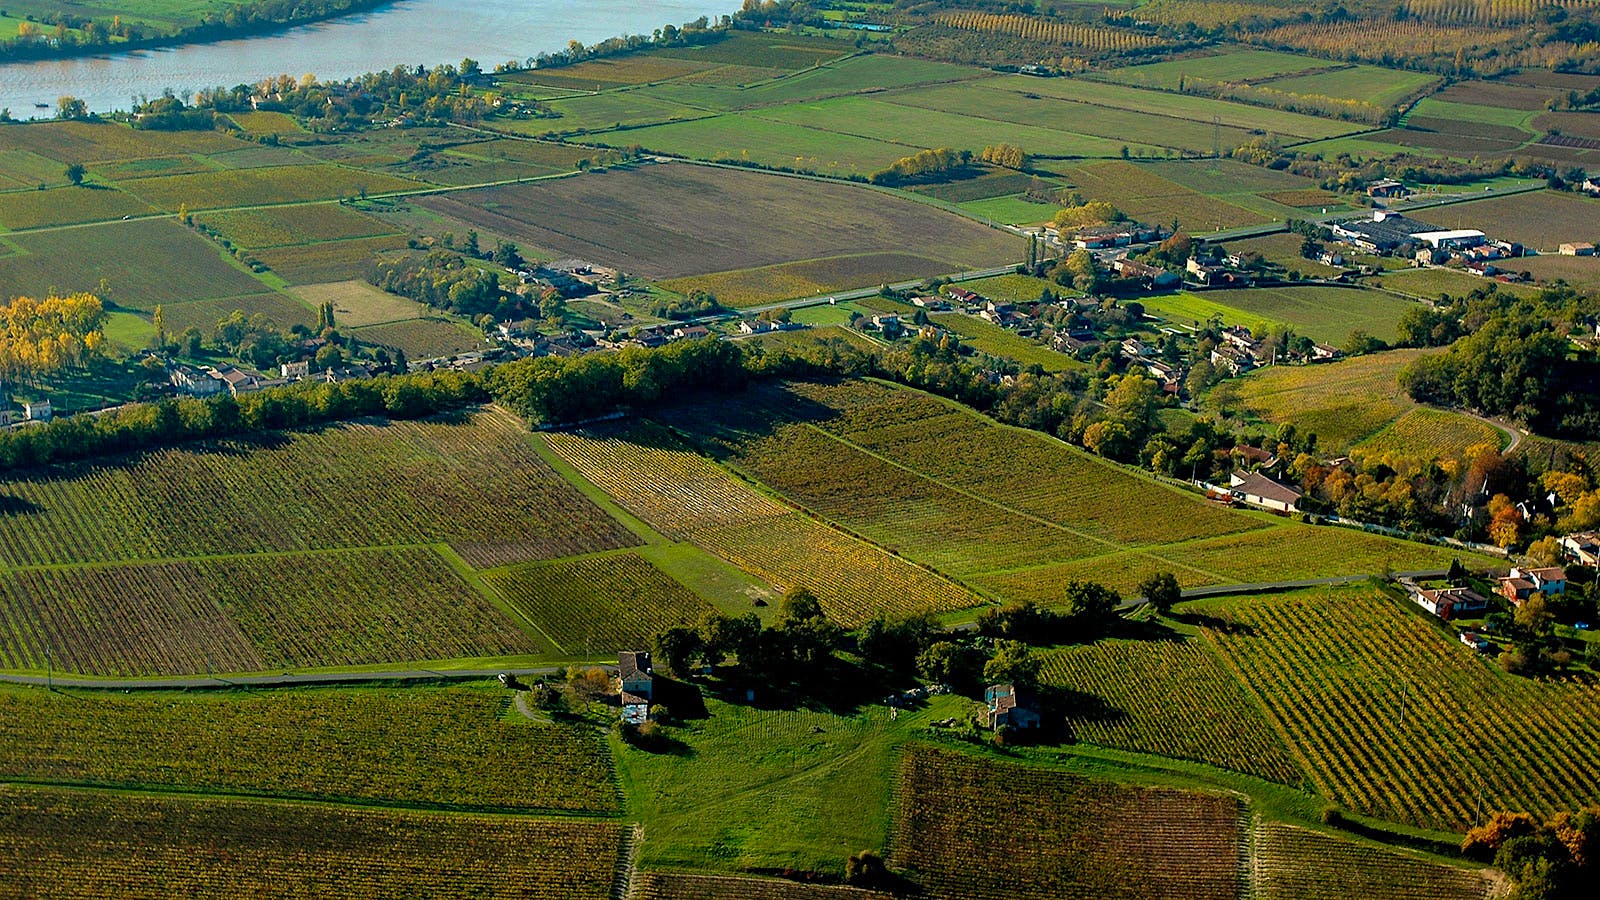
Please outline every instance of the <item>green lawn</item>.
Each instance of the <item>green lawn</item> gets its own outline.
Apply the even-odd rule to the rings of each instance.
[[[1332,65],[1329,61],[1301,55],[1262,50],[1241,49],[1212,56],[1206,56],[1110,70],[1101,77],[1124,84],[1177,89],[1180,78],[1193,77],[1217,81],[1242,81],[1289,75],[1324,68]]]
[[[1172,317],[1180,322],[1203,321],[1213,315],[1220,315],[1225,323],[1246,325],[1252,328],[1282,324],[1292,326],[1295,331],[1319,341],[1341,346],[1353,329],[1360,328],[1385,340],[1393,339],[1399,319],[1411,303],[1380,292],[1338,287],[1260,288],[1153,296],[1144,301],[1147,309]]]
[[[1266,84],[1270,89],[1305,95],[1322,96],[1355,101],[1381,107],[1392,106],[1421,91],[1438,81],[1438,77],[1429,73],[1410,72],[1367,65],[1358,65],[1354,67],[1275,80]]]
[[[920,148],[885,141],[821,131],[744,114],[733,114],[694,121],[655,126],[586,138],[582,142],[621,145],[638,144],[648,149],[697,159],[747,161],[768,166],[808,170],[831,175],[869,175]]]

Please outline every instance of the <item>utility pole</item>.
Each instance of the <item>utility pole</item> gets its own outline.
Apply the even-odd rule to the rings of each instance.
[[[45,651],[47,662],[47,691],[53,692],[53,664],[52,649],[48,644]]]

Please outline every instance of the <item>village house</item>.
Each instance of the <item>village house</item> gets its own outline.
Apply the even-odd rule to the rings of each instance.
[[[1319,343],[1313,343],[1310,358],[1312,362],[1332,361],[1340,359],[1343,355],[1343,351],[1330,345]]]
[[[1040,726],[1042,719],[1038,711],[1036,699],[1031,690],[1011,684],[994,684],[985,689],[985,702],[988,708],[985,714],[985,726],[997,730],[1003,726],[1020,730],[1031,730]]]
[[[1600,566],[1600,536],[1593,532],[1580,532],[1563,536],[1560,540],[1560,544],[1569,557],[1580,565],[1593,567]]]
[[[180,392],[197,397],[209,397],[221,392],[227,387],[222,380],[199,368],[188,364],[178,364],[169,370],[169,382]]]
[[[280,377],[284,379],[300,379],[308,377],[310,373],[310,361],[298,361],[296,362],[284,363],[280,364]]]
[[[1081,351],[1100,347],[1100,341],[1092,336],[1082,336],[1078,333],[1057,332],[1052,338],[1051,347],[1056,351],[1074,355]]]
[[[658,326],[641,330],[632,337],[632,341],[635,345],[647,348],[657,348],[663,346],[669,342],[669,338],[664,330]]]
[[[871,324],[886,336],[891,337],[898,335],[902,330],[902,324],[899,316],[895,314],[876,314],[871,317]]]
[[[1409,585],[1412,599],[1425,610],[1443,620],[1473,617],[1487,610],[1487,600],[1468,587],[1460,586],[1452,586],[1435,589],[1423,588]]]
[[[1127,338],[1120,343],[1121,356],[1131,360],[1138,360],[1156,357],[1156,350],[1137,338]]]
[[[1519,606],[1535,593],[1560,594],[1564,592],[1566,587],[1566,579],[1565,570],[1559,566],[1552,566],[1525,569],[1513,567],[1507,576],[1499,579],[1499,592],[1514,605]]]
[[[47,399],[38,399],[40,400],[20,401],[24,420],[35,422],[49,422],[53,417],[52,403]]]
[[[1230,478],[1230,490],[1234,497],[1249,505],[1281,512],[1295,512],[1302,495],[1298,490],[1279,483],[1257,472],[1239,473],[1235,472]]]
[[[689,326],[681,326],[674,329],[671,337],[675,340],[690,340],[704,338],[710,335],[709,329],[701,325],[693,325]]]
[[[947,311],[951,309],[951,304],[947,301],[938,297],[928,296],[919,296],[912,299],[912,304],[920,308],[932,311]]]
[[[1229,344],[1224,344],[1213,348],[1210,354],[1210,361],[1213,366],[1226,371],[1233,376],[1238,376],[1255,368],[1255,359],[1247,353]]]
[[[1160,360],[1150,360],[1145,362],[1145,368],[1154,379],[1161,385],[1164,392],[1171,393],[1176,393],[1181,387],[1182,369]]]
[[[946,292],[952,299],[966,306],[978,305],[984,302],[984,298],[976,293],[954,285],[947,286]]]
[[[1600,181],[1597,181],[1593,178],[1587,178],[1582,184],[1580,190],[1584,193],[1593,196],[1600,197]]]
[[[1595,244],[1587,242],[1572,242],[1560,244],[1558,248],[1559,255],[1568,256],[1591,256],[1595,255]]]
[[[624,651],[619,653],[618,674],[618,687],[621,703],[621,716],[625,723],[639,725],[648,720],[650,705],[653,699],[653,675],[650,654],[645,651]]]
[[[1147,289],[1156,289],[1173,287],[1181,283],[1181,278],[1167,269],[1139,262],[1127,257],[1122,257],[1112,261],[1113,271],[1122,278],[1139,281]]]
[[[740,330],[742,334],[756,335],[769,333],[779,330],[777,324],[770,321],[758,319],[746,320],[740,323]]]

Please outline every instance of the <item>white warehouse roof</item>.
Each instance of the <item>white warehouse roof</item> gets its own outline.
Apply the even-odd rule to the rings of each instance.
[[[1472,229],[1464,229],[1462,230],[1449,230],[1417,233],[1412,236],[1416,240],[1426,242],[1435,246],[1445,242],[1473,239],[1481,239],[1486,237],[1483,231]]]

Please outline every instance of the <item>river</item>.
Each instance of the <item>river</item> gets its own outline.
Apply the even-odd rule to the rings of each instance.
[[[339,79],[400,65],[458,63],[464,56],[479,60],[485,70],[509,60],[522,61],[541,52],[560,50],[573,38],[588,44],[621,34],[648,34],[665,24],[680,25],[704,15],[714,17],[735,12],[736,0],[479,0],[401,0],[391,5],[346,17],[298,27],[270,35],[144,51],[0,65],[0,104],[18,118],[53,116],[58,97],[69,94],[84,99],[92,112],[127,109],[136,95],[155,96],[168,87],[179,93],[210,87],[231,86],[285,73],[298,77],[309,72],[322,79]]]

